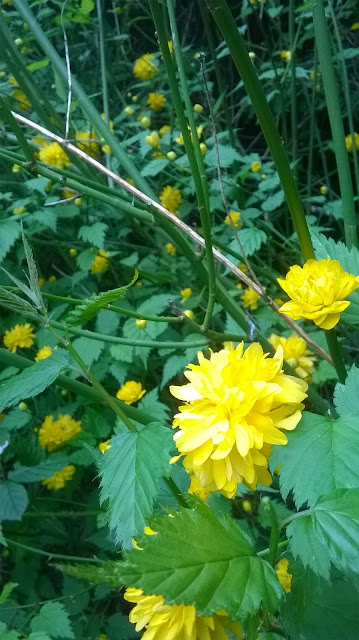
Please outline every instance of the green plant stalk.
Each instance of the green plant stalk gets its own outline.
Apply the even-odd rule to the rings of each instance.
[[[349,132],[352,138],[354,168],[356,188],[356,195],[359,196],[359,177],[358,154],[354,134],[354,123],[350,95],[350,91],[348,79],[347,67],[344,55],[344,52],[341,40],[341,36],[332,2],[329,0],[329,6],[334,27],[337,47],[339,52],[339,56],[342,68],[342,79],[344,91],[344,95],[347,109],[349,128]]]
[[[98,403],[102,404],[103,400],[102,396],[97,390],[92,387],[61,374],[56,380],[55,384],[60,387],[67,390],[72,393],[80,395],[90,402]],[[7,350],[0,348],[0,362],[5,366],[13,366],[21,370],[33,366],[34,362],[17,354],[14,354]],[[156,417],[150,415],[146,412],[126,404],[116,398],[115,401],[120,406],[127,416],[140,423],[145,425],[157,421]]]
[[[335,328],[325,331],[328,348],[333,361],[333,364],[337,372],[339,380],[344,385],[347,375],[347,373],[344,360],[343,353],[341,346],[338,340]]]
[[[326,20],[323,0],[311,0],[313,19],[322,76],[333,140],[339,181],[343,207],[343,215],[345,238],[348,247],[354,246],[358,248],[358,237],[357,232],[353,189],[348,154],[345,143],[345,134],[341,112],[341,108],[333,61],[329,32]]]
[[[314,141],[315,119],[316,88],[316,84],[315,83],[317,67],[315,62],[314,69],[314,80],[312,90],[311,100],[310,102],[307,92],[306,94],[307,102],[309,107],[310,115],[309,137],[308,154],[307,181],[307,189],[306,193],[307,201],[307,214],[309,214],[311,210],[311,206],[310,199],[312,195],[312,179],[313,159]]]
[[[103,5],[102,0],[96,0],[97,18],[98,18],[99,38],[100,61],[101,71],[102,95],[103,104],[104,120],[107,126],[109,125],[109,105],[108,90],[107,75],[106,60],[105,39],[103,17]],[[111,159],[109,154],[105,154],[105,160],[107,168],[111,169]],[[113,180],[109,175],[107,178],[109,188],[113,186]]]
[[[291,93],[291,124],[292,146],[292,162],[294,162],[293,172],[295,179],[297,179],[298,169],[297,163],[296,163],[298,155],[297,118],[297,103],[296,80],[296,55],[294,39],[295,41],[295,8],[296,0],[289,0],[289,39],[291,55],[290,68],[291,75],[290,79]]]
[[[210,233],[210,217],[205,177],[202,181],[200,167],[203,167],[203,159],[200,151],[195,124],[192,134],[193,144],[187,126],[187,119],[184,112],[172,58],[169,50],[167,37],[158,0],[150,0],[150,5],[165,66],[171,91],[172,97],[183,138],[185,148],[189,161],[195,186],[202,227],[204,223],[207,229],[203,228],[204,238],[206,243],[208,267],[208,304],[204,322],[204,326],[209,326],[215,301],[215,274],[214,259],[212,249],[212,239]],[[181,85],[186,105],[188,118],[192,117],[194,123],[192,107],[189,96],[180,52],[178,48],[178,35],[176,30],[173,34],[175,54],[180,75]],[[196,151],[197,144],[200,160]],[[171,27],[173,32],[172,20]],[[205,176],[203,169],[202,175]]]
[[[18,123],[13,116],[5,100],[0,96],[0,118],[4,120],[10,127],[13,131],[17,139],[19,144],[23,151],[26,159],[29,163],[33,161],[33,154],[31,149]]]
[[[82,562],[85,561],[88,563],[98,564],[102,564],[103,560],[92,558],[66,555],[44,551],[44,550],[27,545],[14,540],[10,538],[6,538],[6,540],[9,544],[26,550],[37,554],[45,556],[50,559],[55,558],[70,561]]]
[[[73,91],[81,107],[93,126],[103,137],[112,150],[114,155],[118,160],[120,164],[127,173],[135,182],[139,189],[154,199],[157,198],[128,155],[104,121],[76,79],[72,77],[72,85]],[[50,60],[54,68],[65,81],[67,81],[67,71],[66,66],[51,43],[35,18],[26,0],[14,0],[14,5],[26,23],[27,22],[39,45]]]
[[[203,159],[198,138],[192,103],[190,98],[180,45],[173,0],[167,0],[167,5],[173,42],[174,52],[179,74],[180,83],[184,100],[187,116],[191,131],[192,141],[195,157],[196,164],[200,175],[204,198],[204,207],[199,207],[203,236],[205,241],[208,276],[208,302],[203,325],[204,329],[210,326],[215,300],[216,278],[215,262],[213,252],[210,211],[208,189]]]
[[[225,0],[206,0],[207,5],[211,12],[225,40],[251,101],[276,166],[293,220],[302,253],[305,260],[315,257],[307,223],[296,183],[293,176],[273,115],[265,97],[262,87],[253,64],[248,55],[245,44]]]
[[[273,567],[275,567],[277,559],[278,553],[278,548],[280,533],[278,517],[274,507],[269,497],[265,497],[262,499],[262,503],[269,516],[271,525],[268,560]]]

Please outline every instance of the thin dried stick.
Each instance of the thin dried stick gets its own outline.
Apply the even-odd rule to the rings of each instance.
[[[154,200],[127,182],[105,166],[68,141],[58,135],[53,133],[16,112],[12,112],[13,117],[21,123],[36,130],[44,136],[56,142],[65,149],[75,154],[91,165],[118,184],[149,207],[151,207],[159,213],[169,219],[174,225],[178,227],[194,240],[200,246],[205,247],[205,242],[203,238],[190,227]],[[213,248],[213,254],[217,261],[223,264],[241,281],[256,292],[274,312],[288,324],[292,330],[305,340],[308,345],[323,359],[333,364],[331,357],[300,327],[290,318],[285,314],[281,313],[277,304],[269,297],[267,293],[228,259],[217,250]]]

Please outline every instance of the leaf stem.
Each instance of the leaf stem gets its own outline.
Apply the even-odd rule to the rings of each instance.
[[[344,360],[343,353],[341,346],[338,340],[335,328],[325,331],[327,343],[333,362],[333,364],[337,372],[339,380],[344,385],[347,375],[347,373]]]
[[[271,525],[271,529],[269,547],[269,555],[268,559],[273,568],[276,564],[278,552],[279,539],[280,535],[279,533],[280,529],[279,524],[278,517],[272,502],[268,496],[266,496],[262,499],[262,503],[269,516]]]
[[[102,560],[94,558],[90,558],[78,556],[65,555],[61,554],[48,552],[41,549],[26,545],[10,538],[6,537],[6,541],[11,545],[24,549],[37,554],[45,556],[51,559],[54,558],[61,559],[69,561],[77,561],[98,564],[102,564]]]

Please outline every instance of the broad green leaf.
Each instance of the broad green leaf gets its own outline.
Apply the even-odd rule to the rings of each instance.
[[[135,626],[129,621],[128,616],[121,613],[115,613],[109,617],[108,622],[108,634],[109,640],[133,640],[142,636],[140,632],[135,632]]]
[[[107,309],[101,309],[97,315],[96,320],[96,331],[108,335],[116,335],[119,326],[120,318],[120,314],[114,312]]]
[[[315,370],[312,376],[312,380],[313,384],[320,386],[329,380],[337,380],[337,374],[335,369],[330,363],[323,359],[318,365]]]
[[[42,606],[39,613],[31,620],[30,625],[32,632],[41,632],[46,633],[52,637],[50,638],[63,638],[67,640],[75,637],[71,627],[71,625],[68,614],[63,604],[56,602],[49,602]]]
[[[20,229],[20,225],[18,221],[11,218],[0,221],[0,262],[2,261],[15,242],[19,237],[21,232]]]
[[[17,408],[13,408],[10,412],[6,414],[4,418],[0,423],[0,431],[5,430],[10,431],[19,429],[25,426],[32,418],[31,413],[26,411],[21,411]]]
[[[358,462],[359,440],[359,421],[343,417],[334,420],[304,411],[301,421],[295,430],[287,433],[288,442],[286,446],[274,446],[270,458],[270,466],[273,471],[281,465],[279,476],[282,497],[286,499],[290,491],[293,491],[293,496],[298,509],[308,501],[309,506],[314,504],[320,496],[328,493],[337,488],[359,488],[359,467]]]
[[[276,210],[277,209],[283,204],[284,200],[284,192],[281,190],[271,195],[261,204],[263,211],[267,212],[271,212]]]
[[[103,341],[97,340],[92,339],[87,337],[82,336],[75,339],[72,344],[74,348],[83,360],[89,367],[98,360],[104,348],[105,344]]]
[[[27,640],[51,640],[51,638],[47,633],[41,632],[34,632],[29,635]]]
[[[94,317],[102,308],[104,308],[113,301],[121,299],[125,294],[128,288],[134,284],[138,277],[138,273],[136,269],[134,277],[130,283],[120,288],[101,293],[94,297],[87,299],[81,304],[72,309],[66,319],[66,324],[69,326],[75,326],[84,324]]]
[[[145,394],[138,404],[138,408],[146,412],[150,415],[156,416],[157,420],[162,422],[166,422],[169,417],[170,409],[163,403],[159,400],[158,395],[159,395],[158,386]]]
[[[78,237],[83,240],[86,241],[93,246],[99,249],[104,249],[105,234],[108,228],[108,225],[102,222],[98,221],[90,226],[81,226],[78,233]]]
[[[359,489],[337,489],[327,495],[322,496],[311,510],[293,520],[287,528],[287,534],[290,539],[290,549],[294,557],[299,558],[305,567],[310,567],[313,571],[329,580],[331,563],[344,572],[359,573],[359,556],[358,551],[359,529]]]
[[[165,387],[170,380],[178,375],[184,371],[188,363],[187,359],[184,356],[174,355],[165,359],[164,366],[163,365],[162,375],[161,388]]]
[[[55,381],[58,376],[63,369],[68,366],[69,360],[68,352],[62,349],[54,351],[47,359],[40,360],[30,367],[27,368],[17,375],[0,385],[0,411],[6,408],[14,405],[25,399],[34,397],[39,394]]]
[[[359,370],[357,367],[353,366],[350,371],[346,380],[345,384],[337,383],[334,393],[334,402],[337,412],[342,416],[356,418],[359,416],[359,396],[358,392],[359,386]],[[356,421],[351,421],[355,424],[356,424]],[[353,443],[353,447],[355,447],[355,443]]]
[[[141,174],[144,177],[148,176],[153,177],[157,175],[159,173],[169,164],[169,160],[165,158],[161,159],[157,159],[153,160],[150,162],[142,169]]]
[[[37,482],[50,477],[56,472],[62,469],[68,463],[68,459],[64,454],[58,453],[60,454],[53,454],[44,461],[37,465],[29,467],[16,463],[14,469],[8,473],[8,479],[17,482],[21,482],[28,483]]]
[[[18,640],[19,636],[19,632],[15,630],[11,630],[7,631],[6,628],[2,629],[0,627],[0,640]]]
[[[12,592],[18,585],[18,583],[10,582],[9,582],[4,585],[0,594],[0,604],[2,604],[7,601]]]
[[[267,241],[267,237],[264,231],[258,228],[254,227],[242,229],[237,232],[237,233],[242,246],[243,250],[247,257],[252,255],[258,251],[262,244]],[[238,243],[235,238],[229,245],[232,250],[239,251]]]
[[[145,593],[162,595],[168,603],[194,605],[200,616],[206,616],[224,608],[232,620],[242,620],[255,613],[262,607],[273,612],[278,608],[283,592],[274,570],[266,561],[257,556],[247,537],[230,516],[217,517],[208,506],[196,499],[194,508],[182,508],[171,517],[165,516],[151,518],[151,526],[157,535],[143,536],[137,538],[141,551],[134,550],[126,552],[126,561],[119,570],[124,582],[129,586],[142,588]]]
[[[0,484],[0,520],[12,520],[18,521],[20,520],[28,505],[28,495],[26,490],[22,485],[11,481],[7,481]]]
[[[110,528],[114,531],[116,543],[120,542],[126,546],[131,545],[131,541],[135,534],[141,533],[146,525],[147,518],[151,515],[154,501],[158,492],[160,478],[169,474],[170,470],[170,451],[173,443],[171,430],[157,423],[151,423],[140,431],[134,432],[127,432],[114,437],[111,441],[111,447],[102,458],[99,470],[101,481],[101,503],[108,499],[108,511]]]
[[[219,164],[221,168],[226,168],[231,166],[236,160],[240,160],[241,158],[240,154],[232,147],[219,144],[218,143]],[[204,158],[204,161],[207,166],[213,167],[217,167],[218,163],[217,155],[217,151],[215,147],[214,147],[207,152]]]

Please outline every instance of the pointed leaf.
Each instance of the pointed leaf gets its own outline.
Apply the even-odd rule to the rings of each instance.
[[[359,396],[358,392],[359,384],[359,370],[357,367],[353,366],[349,373],[344,385],[340,383],[337,383],[334,393],[334,403],[337,411],[341,416],[345,416],[357,418],[359,415]]]
[[[26,509],[28,504],[28,497],[26,489],[22,485],[11,481],[7,481],[0,484],[0,520],[14,520],[19,521]]]
[[[42,606],[39,613],[31,620],[30,627],[33,632],[43,632],[49,634],[53,638],[63,638],[67,640],[75,637],[72,630],[68,614],[64,606],[58,602],[48,602]]]

